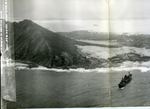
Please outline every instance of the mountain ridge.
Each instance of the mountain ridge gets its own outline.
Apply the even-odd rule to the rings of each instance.
[[[13,23],[14,29],[14,43],[15,55],[15,59],[18,60],[30,61],[44,66],[49,67],[64,66],[65,64],[70,65],[75,65],[79,63],[78,60],[83,57],[82,54],[75,45],[75,42],[71,39],[64,36],[60,35],[45,28],[35,23],[30,20],[24,20],[22,21]],[[56,62],[58,61],[65,61],[63,62]]]

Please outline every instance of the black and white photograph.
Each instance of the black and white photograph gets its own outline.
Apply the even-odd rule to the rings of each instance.
[[[26,108],[81,108],[96,107],[100,108],[105,107],[132,107],[146,107],[150,106],[150,0],[1,0],[1,25],[1,88],[1,103],[4,105],[3,109]]]

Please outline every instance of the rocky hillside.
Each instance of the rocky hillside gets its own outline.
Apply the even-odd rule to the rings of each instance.
[[[27,61],[32,62],[36,64],[41,65],[48,67],[58,67],[65,66],[78,65],[80,62],[81,64],[80,60],[84,61],[84,59],[81,53],[75,45],[74,40],[71,39],[56,33],[48,30],[29,20],[25,20],[17,23],[15,22],[13,23],[14,29],[14,44],[15,58],[16,60]]]

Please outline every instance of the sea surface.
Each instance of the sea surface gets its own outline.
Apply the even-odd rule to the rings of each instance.
[[[116,71],[118,72],[111,71],[110,73],[106,72],[105,73],[101,72],[102,73],[91,70],[91,72],[72,72],[74,71],[67,72],[63,71],[61,72],[45,70],[23,69],[19,69],[21,70],[16,70],[17,101],[17,107],[46,107],[56,107],[54,108],[63,107],[94,107],[125,106],[150,106],[150,71],[144,72],[139,71],[141,70],[136,70],[132,71],[133,76],[133,80],[122,90],[118,89],[118,84],[123,76],[128,73],[124,71]]]

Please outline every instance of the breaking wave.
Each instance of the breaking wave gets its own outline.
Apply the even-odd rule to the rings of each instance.
[[[115,72],[126,71],[131,71],[138,70],[142,72],[146,72],[150,71],[150,61],[146,62],[142,62],[142,63],[137,62],[125,61],[127,62],[123,62],[121,66],[117,67],[103,68],[87,69],[83,68],[71,69],[73,68],[67,69],[62,69],[52,68],[48,68],[41,66],[34,68],[28,68],[24,66],[23,68],[23,66],[17,67],[17,70],[25,69],[34,70],[45,70],[59,72],[63,72],[70,73],[74,72],[81,73],[88,73],[92,72],[97,73],[109,73],[113,72],[117,71]]]
[[[71,69],[65,70],[67,69],[59,69],[53,68],[47,69],[49,68],[44,68],[38,67],[40,68],[32,68],[32,70],[46,70],[60,72],[66,72],[71,73],[72,72],[87,73],[93,72],[98,73],[106,73],[116,71],[118,72],[123,71],[127,71],[140,70],[142,72],[146,72],[150,71],[150,68],[144,67],[116,67],[106,68],[102,68],[88,69],[83,68]]]

